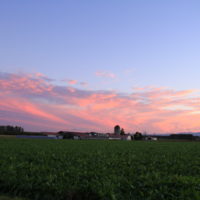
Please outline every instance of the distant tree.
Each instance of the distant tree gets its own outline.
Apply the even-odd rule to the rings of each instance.
[[[132,134],[131,136],[131,140],[134,140],[134,136]]]
[[[25,130],[21,127],[15,126],[14,129],[15,132],[18,133],[23,133],[24,131]]]
[[[15,126],[16,127],[8,125],[6,126],[0,126],[0,134],[16,135],[19,135],[23,133],[24,131],[25,130],[21,127]]]
[[[171,139],[179,139],[192,140],[194,139],[194,136],[191,134],[172,134],[168,137]]]
[[[143,136],[142,137],[142,133],[138,132],[137,131],[134,135],[134,140],[142,140]]]
[[[123,128],[122,128],[120,132],[120,135],[125,135],[125,132]]]

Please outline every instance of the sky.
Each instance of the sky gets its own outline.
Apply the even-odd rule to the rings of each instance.
[[[196,0],[170,0],[166,1],[154,0],[105,0],[97,1],[87,0],[83,1],[79,0],[43,0],[0,0],[0,125],[16,125],[24,127],[28,131],[58,131],[62,130],[85,131],[112,132],[113,128],[117,123],[124,128],[126,133],[138,131],[150,133],[170,133],[195,131],[200,131],[200,81],[199,77],[200,71],[200,28],[199,24],[200,18],[200,2]]]

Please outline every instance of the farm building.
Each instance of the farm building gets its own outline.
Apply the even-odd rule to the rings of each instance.
[[[107,134],[109,140],[130,140],[128,141],[132,140],[131,135],[121,135],[111,134]]]
[[[63,139],[63,136],[58,133],[54,132],[44,132],[43,134],[47,136],[49,140],[50,139]]]
[[[117,124],[114,128],[114,134],[116,135],[120,135],[121,131],[119,124],[118,126]]]
[[[85,139],[94,139],[98,137],[96,136],[94,136],[88,133],[78,132],[62,131],[61,131],[57,133],[63,136],[63,139],[72,139],[76,140]]]
[[[144,138],[144,140],[151,141],[157,141],[159,139],[156,137],[148,136]]]
[[[131,135],[118,135],[109,133],[105,134],[98,133],[92,132],[77,132],[65,131],[61,131],[57,133],[62,136],[63,136],[63,139],[67,139],[82,140],[132,140],[132,139]]]
[[[63,139],[63,136],[59,135],[48,135],[46,136],[50,139]]]
[[[131,135],[123,135],[122,137],[121,135],[122,140],[127,140],[128,141],[132,140]]]

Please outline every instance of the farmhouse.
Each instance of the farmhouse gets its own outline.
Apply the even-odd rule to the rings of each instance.
[[[157,141],[159,139],[157,137],[149,136],[148,136],[144,138],[145,140],[150,141]]]
[[[54,132],[46,132],[44,133],[48,138],[49,139],[63,139],[63,136],[58,133]]]
[[[61,131],[57,133],[63,136],[63,139],[73,139],[75,140],[88,139],[96,138],[96,136],[94,136],[88,133],[78,132],[63,131]]]
[[[111,134],[107,134],[109,140],[130,140],[128,141],[132,140],[131,135],[126,134],[128,135],[123,135]]]

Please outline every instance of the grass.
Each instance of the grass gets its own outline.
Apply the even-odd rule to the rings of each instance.
[[[3,196],[4,195],[1,196],[0,194],[0,200],[26,200],[21,198],[15,197]]]
[[[111,199],[116,200],[121,199],[148,200],[185,200],[200,200],[200,145],[196,142],[149,142],[115,141],[83,141],[61,140],[41,140],[0,138],[0,193],[20,197],[36,200],[94,199]]]

